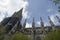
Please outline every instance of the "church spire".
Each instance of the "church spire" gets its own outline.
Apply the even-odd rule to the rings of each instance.
[[[49,21],[52,27],[53,25],[54,27],[54,24],[50,18],[48,15],[48,17]]]
[[[35,40],[36,31],[35,28],[35,22],[33,17],[32,26],[32,32],[33,40]]]
[[[48,15],[48,17],[49,21],[51,25],[53,31],[57,30],[55,28],[55,27],[54,23],[52,21]]]
[[[42,32],[42,34],[45,34],[46,33],[44,27],[44,23],[41,17],[40,16],[40,21]]]
[[[59,23],[60,21],[60,19],[57,15],[56,17],[58,20]]]
[[[18,17],[21,21],[22,17],[22,14],[23,8],[13,14],[12,17]]]
[[[16,27],[20,24],[20,28],[21,27],[22,27],[20,23],[21,21],[22,17],[22,10],[24,9],[22,9],[20,10],[19,11],[14,13],[11,17],[10,21],[6,24],[6,27],[5,25],[7,32],[10,34],[13,30],[17,31],[15,29],[19,28],[19,27]],[[9,30],[8,31],[8,29],[9,29]],[[9,31],[10,31],[10,32],[9,33]]]
[[[34,17],[32,23],[32,27],[34,30],[35,26]]]
[[[26,23],[27,19],[25,19],[25,21],[23,25],[23,30],[26,26]]]
[[[44,22],[43,22],[41,17],[40,16],[40,21],[41,27],[44,27]]]

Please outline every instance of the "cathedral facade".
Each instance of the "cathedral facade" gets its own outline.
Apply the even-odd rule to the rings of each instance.
[[[6,34],[7,33],[10,35],[16,32],[17,31],[18,31],[26,35],[30,38],[32,39],[30,40],[35,40],[39,39],[40,40],[44,40],[45,35],[49,32],[54,31],[55,31],[60,28],[59,24],[57,27],[54,23],[53,23],[49,16],[48,15],[49,23],[52,25],[50,26],[44,26],[44,23],[41,17],[40,18],[40,22],[41,26],[39,27],[35,27],[35,22],[33,17],[32,26],[31,28],[25,28],[26,26],[26,19],[23,25],[21,24],[22,16],[22,10],[24,9],[22,9],[20,10],[19,11],[14,13],[11,17],[8,17],[3,20],[0,25],[1,25],[5,26],[6,30]],[[60,20],[58,16],[56,16],[59,22],[60,22]]]

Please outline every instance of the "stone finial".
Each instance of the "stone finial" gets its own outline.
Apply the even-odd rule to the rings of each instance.
[[[52,20],[51,20],[49,16],[48,15],[49,23],[52,25],[50,26],[54,26],[54,24]]]
[[[54,24],[48,15],[48,18],[52,28],[52,31],[55,31],[56,29]]]
[[[40,16],[40,21],[41,27],[44,27],[44,23],[41,17]]]
[[[59,23],[60,21],[60,19],[57,15],[56,17],[58,20]]]

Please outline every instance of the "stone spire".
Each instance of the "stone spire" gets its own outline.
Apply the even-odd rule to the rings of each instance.
[[[40,16],[40,21],[41,27],[44,27],[44,22],[43,22],[41,17]]]
[[[60,21],[60,19],[57,15],[56,17],[58,20],[59,23]]]
[[[25,18],[25,21],[23,25],[23,29],[25,29],[26,25],[27,18],[26,20]]]
[[[40,21],[42,32],[42,34],[45,34],[44,23],[41,17],[40,16]]]
[[[34,19],[33,17],[32,26],[32,32],[33,40],[35,40],[36,31],[35,28],[35,24]]]
[[[48,15],[48,18],[51,25],[53,31],[55,31],[55,26],[53,22],[52,21]]]
[[[14,13],[11,17],[10,21],[7,23],[5,27],[6,27],[7,33],[11,34],[11,31],[12,33],[15,29],[16,32],[16,28],[17,30],[19,23],[21,26],[21,22],[20,24],[22,17],[22,10],[24,9],[19,10],[19,11]],[[21,27],[20,25],[19,29]]]
[[[32,27],[34,30],[35,26],[34,17],[32,23]]]
[[[41,32],[43,36],[41,36],[41,40],[44,40],[46,32],[45,30],[44,23],[42,19],[42,17],[40,17],[40,22],[41,26],[40,24],[41,28]]]
[[[14,17],[18,17],[21,21],[22,17],[22,14],[23,8],[21,9],[17,12],[16,12],[11,16]]]
[[[53,22],[52,21],[48,15],[48,17],[49,21],[51,25],[51,26],[55,26]]]

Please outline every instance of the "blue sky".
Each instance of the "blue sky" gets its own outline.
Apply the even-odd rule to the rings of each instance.
[[[0,20],[1,22],[4,18],[6,15],[6,17],[10,17],[14,12],[19,10],[19,9],[23,8],[23,17],[22,21],[23,23],[26,18],[27,20],[27,25],[26,23],[27,28],[29,26],[31,26],[33,16],[35,19],[36,26],[39,26],[40,24],[39,25],[40,19],[39,19],[41,16],[45,24],[46,25],[44,26],[49,25],[48,16],[50,16],[51,20],[57,25],[59,25],[59,23],[58,23],[56,18],[55,17],[57,14],[60,18],[59,12],[56,10],[58,10],[57,6],[55,6],[53,2],[48,0],[0,0],[0,13],[1,11],[0,16]],[[2,17],[1,18],[1,16],[2,16]]]
[[[59,23],[56,23],[57,21],[54,20],[55,19],[54,16],[56,16],[57,14],[60,14],[57,11],[58,9],[56,5],[54,5],[54,3],[52,1],[49,1],[49,0],[28,0],[29,6],[27,8],[28,11],[29,11],[30,17],[28,22],[31,23],[33,17],[35,18],[35,21],[37,26],[37,21],[39,23],[40,20],[39,18],[42,17],[43,20],[46,25],[49,25],[48,16],[54,17],[52,19],[54,21],[54,23],[58,25]],[[30,20],[31,20],[31,21]],[[29,21],[30,21],[30,22]],[[38,26],[39,26],[39,25]]]

